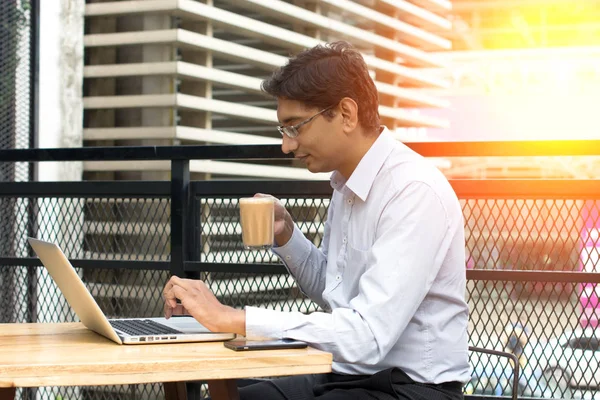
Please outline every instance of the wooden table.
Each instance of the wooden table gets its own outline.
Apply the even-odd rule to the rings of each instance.
[[[167,400],[180,400],[186,398],[185,381],[207,380],[212,399],[238,399],[238,394],[234,379],[243,378],[331,372],[332,355],[313,349],[300,349],[236,352],[225,348],[221,342],[135,345],[118,345],[87,329],[81,323],[62,323],[58,324],[0,324],[0,400],[13,400],[16,387],[103,385],[115,385],[163,382]]]

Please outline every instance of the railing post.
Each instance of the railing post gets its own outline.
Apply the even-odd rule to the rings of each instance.
[[[186,233],[184,237],[186,253],[186,260],[193,261],[200,261],[202,247],[201,246],[201,200],[189,191],[188,200]],[[185,273],[186,277],[198,279],[202,276],[199,271],[186,271]]]
[[[184,266],[187,257],[186,248],[187,241],[186,239],[187,215],[185,215],[188,210],[190,173],[189,166],[189,160],[171,160],[171,213],[170,217],[171,231],[171,236],[170,240],[171,246],[171,273],[180,277],[185,277]]]

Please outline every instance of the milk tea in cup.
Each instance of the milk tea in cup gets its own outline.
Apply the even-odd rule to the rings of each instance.
[[[249,250],[258,250],[271,248],[274,240],[274,199],[266,197],[252,197],[248,198],[242,198],[239,200],[240,212],[240,219],[242,230],[242,240],[245,248]]]

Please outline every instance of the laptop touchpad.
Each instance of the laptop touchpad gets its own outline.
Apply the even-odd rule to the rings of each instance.
[[[198,322],[192,317],[171,317],[170,319],[160,318],[149,318],[152,320],[170,327],[174,329],[178,330],[183,333],[205,333],[210,331]]]

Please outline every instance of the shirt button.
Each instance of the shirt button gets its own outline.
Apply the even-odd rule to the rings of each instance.
[[[340,281],[341,280],[341,276],[339,275],[337,275],[335,279],[337,280],[335,281]]]
[[[347,243],[347,238],[345,237],[344,236],[343,241],[344,244]]]
[[[291,256],[290,255],[286,255],[285,258],[287,261],[291,260]]]
[[[352,199],[348,199],[347,202],[350,206],[353,202],[353,200]]]

